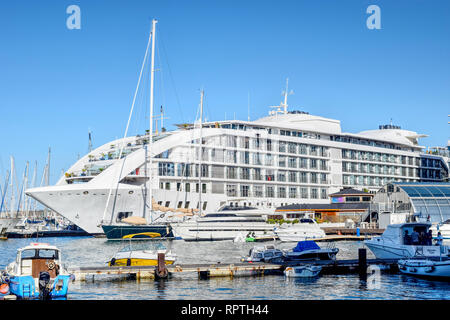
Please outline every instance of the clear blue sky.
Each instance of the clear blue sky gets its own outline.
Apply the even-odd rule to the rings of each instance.
[[[17,174],[21,176],[26,161],[38,161],[39,179],[46,160],[48,146],[52,148],[51,184],[55,183],[62,172],[88,151],[88,130],[92,130],[94,147],[123,136],[147,41],[152,17],[157,19],[157,66],[155,96],[155,112],[164,103],[167,128],[172,130],[173,124],[193,120],[197,111],[200,87],[205,89],[205,113],[209,120],[247,119],[248,94],[250,94],[251,120],[267,115],[269,105],[279,104],[286,77],[295,93],[289,97],[289,107],[340,120],[343,131],[354,133],[375,128],[380,124],[392,123],[431,136],[420,141],[426,146],[445,145],[449,139],[450,85],[450,1],[391,1],[279,0],[275,1],[229,0],[162,0],[148,1],[54,0],[1,1],[0,9],[0,179],[9,167],[9,155],[16,158]],[[130,134],[142,133],[148,121],[148,108],[141,98],[138,103]],[[81,8],[81,30],[69,30],[66,26],[66,8],[73,3]],[[367,7],[374,4],[381,8],[381,30],[370,30],[366,27]]]

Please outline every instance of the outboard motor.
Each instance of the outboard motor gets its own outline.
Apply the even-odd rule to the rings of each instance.
[[[40,294],[39,296],[41,300],[49,300],[50,298],[51,289],[50,276],[49,272],[45,271],[41,271],[39,275],[39,290]]]

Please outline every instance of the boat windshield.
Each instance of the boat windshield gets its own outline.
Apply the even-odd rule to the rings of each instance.
[[[53,249],[26,249],[28,250],[23,250],[21,254],[22,259],[58,259],[58,251]]]

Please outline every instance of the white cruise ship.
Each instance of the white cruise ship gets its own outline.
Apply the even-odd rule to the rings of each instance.
[[[160,206],[176,209],[198,209],[200,189],[202,193],[202,212],[213,212],[226,203],[232,203],[272,210],[279,206],[294,203],[328,203],[328,194],[336,192],[345,186],[375,191],[390,181],[416,182],[421,181],[441,181],[449,176],[448,157],[423,152],[417,140],[423,135],[391,125],[380,126],[378,130],[370,130],[355,134],[342,132],[339,120],[330,119],[297,111],[287,112],[287,103],[283,103],[266,117],[253,121],[228,120],[204,123],[201,134],[199,126],[191,124],[178,125],[178,130],[154,133],[151,154],[153,168],[147,168],[144,145],[148,143],[149,135],[135,136],[109,142],[97,148],[77,161],[55,185],[26,190],[26,194],[63,216],[89,233],[98,234],[103,232],[99,225],[107,212],[111,212],[114,204],[117,215],[114,221],[130,216],[142,215],[145,186],[153,188],[153,197]],[[122,159],[117,159],[122,141],[126,146]],[[118,180],[116,201],[108,201],[108,193],[115,194]],[[200,133],[202,138],[200,158]],[[203,176],[199,180],[199,170]]]

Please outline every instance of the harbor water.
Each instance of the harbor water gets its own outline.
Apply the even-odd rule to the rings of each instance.
[[[288,279],[281,275],[270,275],[255,277],[215,278],[199,280],[196,273],[176,274],[171,278],[164,280],[133,280],[98,278],[84,282],[77,281],[70,286],[67,300],[242,300],[415,300],[446,300],[450,298],[450,282],[425,280],[401,274],[390,274],[381,272],[370,276],[365,280],[360,279],[358,274],[336,275],[324,275],[311,279]],[[107,240],[103,238],[83,237],[67,237],[65,238],[45,238],[38,241],[55,245],[62,250],[64,264],[68,267],[105,266],[106,262],[127,243]],[[165,246],[171,249],[177,256],[177,264],[206,263],[239,263],[241,258],[247,254],[255,243],[235,243],[231,241],[205,242],[187,242],[180,240],[164,241]],[[11,239],[0,242],[0,270],[15,259],[17,249],[37,240],[35,239]],[[361,241],[339,241],[334,244],[339,248],[338,259],[357,259],[358,249],[365,246]],[[281,248],[292,248],[296,244],[276,242],[270,242]],[[375,257],[367,249],[369,259]],[[321,247],[327,243],[319,243]]]

